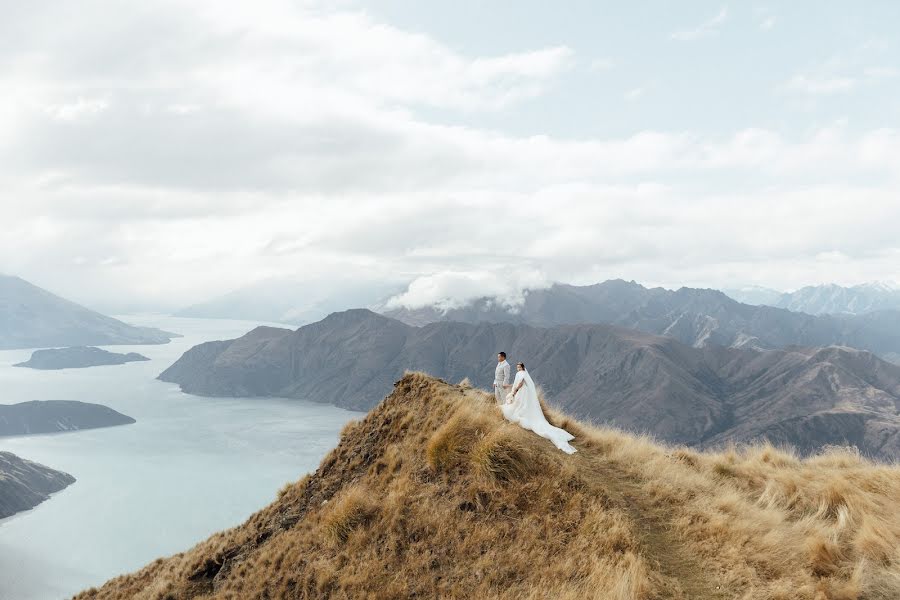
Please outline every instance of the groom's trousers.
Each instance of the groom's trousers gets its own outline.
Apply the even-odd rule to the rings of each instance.
[[[505,401],[505,390],[501,384],[495,383],[494,386],[495,397],[498,404],[503,404]]]

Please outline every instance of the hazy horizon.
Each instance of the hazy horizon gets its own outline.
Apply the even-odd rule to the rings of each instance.
[[[790,289],[777,289],[755,285],[736,286],[728,288],[717,288],[710,286],[661,285],[622,278],[584,283],[548,280],[525,282],[519,287],[512,286],[506,281],[499,279],[492,283],[477,280],[485,275],[473,276],[451,272],[418,278],[403,286],[393,286],[393,292],[384,292],[392,287],[373,283],[363,289],[331,284],[325,291],[313,289],[307,296],[301,292],[308,286],[302,279],[283,278],[266,280],[237,288],[199,302],[182,306],[151,306],[133,301],[114,303],[100,301],[87,307],[127,319],[136,314],[173,314],[179,316],[217,318],[241,318],[232,315],[253,312],[253,306],[269,318],[280,306],[285,315],[296,313],[297,318],[283,318],[280,324],[287,325],[315,321],[332,312],[356,308],[367,308],[378,310],[404,307],[419,308],[424,306],[447,307],[462,307],[482,298],[498,298],[511,309],[523,301],[525,292],[548,288],[554,285],[591,285],[613,280],[627,281],[648,288],[661,288],[673,291],[683,287],[703,289],[716,289],[743,303],[758,304],[766,302],[749,300],[734,292],[741,292],[788,295],[810,287],[837,285],[831,282],[809,286],[801,286]],[[900,295],[900,284],[894,281],[873,280],[846,287],[879,287],[894,290]],[[234,298],[218,315],[208,307]],[[294,291],[297,295],[285,297],[276,302],[271,298],[280,291]]]

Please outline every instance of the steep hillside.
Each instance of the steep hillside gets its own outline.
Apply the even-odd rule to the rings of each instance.
[[[61,490],[74,482],[75,478],[70,475],[21,458],[9,452],[0,451],[0,519],[8,517],[18,512],[31,509],[48,498],[50,494]]]
[[[576,435],[577,455],[564,455],[545,440],[503,421],[488,394],[414,373],[398,382],[393,393],[361,422],[347,426],[340,443],[313,474],[283,489],[276,500],[239,527],[216,534],[187,552],[155,561],[143,569],[78,595],[77,600],[405,598],[622,600],[681,599],[886,600],[900,597],[900,525],[896,518],[900,493],[900,468],[872,465],[851,454],[836,451],[803,461],[768,446],[716,455],[666,448],[616,432],[591,428],[551,412],[550,419]]]
[[[549,288],[528,291],[523,306],[509,308],[492,298],[482,298],[464,307],[445,311],[432,307],[386,310],[384,314],[412,325],[421,325],[440,321],[520,323],[546,327],[567,324],[606,323],[671,337],[691,346],[702,347],[709,345],[774,349],[795,345],[808,346],[842,345],[868,350],[890,360],[900,360],[900,311],[883,311],[877,315],[831,315],[815,316],[772,307],[742,304],[716,290],[684,288],[674,291],[658,288],[648,289],[634,282],[614,280],[588,286],[554,285]]]
[[[507,323],[470,324],[443,322],[415,328],[363,309],[339,313],[295,331],[261,327],[237,340],[206,343],[193,348],[159,377],[178,384],[188,393],[217,396],[272,396],[310,399],[367,411],[408,367],[457,381],[467,377],[479,386],[491,387],[495,351],[506,350],[513,361],[524,361],[553,404],[580,418],[612,423],[632,431],[648,432],[670,442],[704,446],[766,438],[790,442],[806,453],[827,444],[854,443],[867,455],[885,459],[900,458],[900,367],[883,361],[869,353],[847,349],[758,351],[717,347],[693,348],[668,338],[605,325],[584,325],[543,328]]]
[[[152,328],[133,326],[93,311],[48,292],[17,277],[0,275],[0,349],[32,348],[66,346],[126,344],[165,344],[176,335]]]

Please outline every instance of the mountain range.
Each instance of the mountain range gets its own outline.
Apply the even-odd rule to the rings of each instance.
[[[361,308],[338,313],[294,331],[262,326],[235,340],[210,342],[193,347],[159,377],[178,384],[187,393],[212,396],[271,396],[309,399],[367,411],[406,370],[421,370],[456,382],[467,377],[478,386],[491,387],[494,353],[505,349],[513,361],[524,361],[552,404],[576,416],[652,434],[666,441],[708,447],[765,438],[778,443],[787,442],[807,453],[830,444],[853,444],[866,454],[883,459],[900,458],[900,368],[870,353],[844,347],[782,349],[766,351],[710,345],[695,348],[670,338],[603,324],[562,325],[548,328],[516,323],[465,323],[446,321],[415,327]]]
[[[430,306],[415,308],[392,308],[382,311],[386,315],[412,325],[421,325],[439,321],[519,323],[545,327],[567,324],[606,323],[671,337],[694,347],[713,345],[767,349],[785,348],[794,345],[817,347],[832,345],[842,345],[871,351],[886,359],[900,362],[900,310],[887,310],[858,315],[811,315],[774,307],[743,304],[714,289],[681,288],[674,291],[662,288],[647,288],[634,282],[612,280],[588,286],[555,284],[548,288],[527,291],[521,305],[507,306],[493,298],[481,298],[462,307],[445,310]]]
[[[20,278],[12,276],[0,275],[0,350],[11,349],[95,345],[164,344],[177,335],[152,328],[133,326],[91,310],[55,295]]]
[[[894,285],[880,282],[873,282],[847,287],[831,284],[804,287],[793,292],[783,293],[770,289],[753,286],[725,291],[727,295],[743,303],[755,305],[768,305],[797,312],[802,312],[814,315],[835,314],[863,314],[885,310],[900,310],[900,288]]]
[[[723,288],[721,291],[731,298],[742,303],[752,305],[760,305],[777,306],[779,301],[785,292],[763,286],[753,285],[749,285],[736,288]]]

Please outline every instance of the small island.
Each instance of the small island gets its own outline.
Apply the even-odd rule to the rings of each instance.
[[[44,370],[54,370],[70,368],[85,368],[94,366],[113,365],[118,365],[136,361],[147,361],[151,359],[137,353],[129,353],[125,354],[111,352],[96,347],[76,346],[56,349],[43,349],[34,351],[28,361],[16,364],[12,366]]]
[[[136,423],[134,419],[103,405],[63,400],[51,400],[47,401],[31,401],[10,405],[0,405],[0,437],[7,436],[63,432],[108,427]]]
[[[70,475],[21,458],[9,452],[0,451],[0,519],[8,517],[18,512],[31,509],[48,498],[50,494],[61,490],[75,482],[75,478]]]

